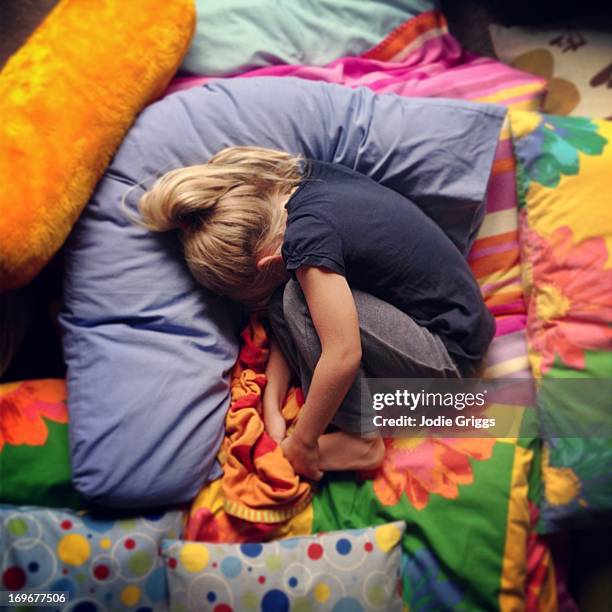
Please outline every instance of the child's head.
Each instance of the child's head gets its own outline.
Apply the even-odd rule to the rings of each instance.
[[[261,259],[279,253],[285,229],[286,217],[282,204],[290,192],[301,180],[299,158],[280,151],[253,147],[233,147],[222,150],[206,164],[174,170],[161,177],[150,190],[142,196],[138,206],[145,226],[154,231],[181,229],[185,256],[190,270],[197,281],[214,292],[247,303],[260,303],[266,300],[279,282],[278,267],[273,265],[261,265]]]

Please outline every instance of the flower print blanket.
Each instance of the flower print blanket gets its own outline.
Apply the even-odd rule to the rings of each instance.
[[[529,477],[535,452],[533,439],[451,438],[415,438],[386,440],[387,451],[384,463],[374,474],[328,473],[315,489],[297,479],[276,443],[264,432],[260,399],[265,380],[263,371],[267,357],[267,338],[263,322],[253,318],[242,334],[243,345],[232,381],[232,404],[226,420],[227,433],[219,457],[224,469],[223,477],[205,486],[191,507],[184,538],[211,542],[253,542],[341,529],[360,528],[404,519],[409,526],[403,540],[404,561],[402,568],[404,599],[412,609],[425,609],[432,598],[442,609],[482,609],[484,601],[486,609],[511,609],[524,601],[525,579],[520,569],[525,566],[533,508],[529,498]],[[490,350],[489,369],[503,371],[525,362],[525,343],[520,334],[512,333],[497,337]],[[294,420],[303,401],[300,390],[292,389],[287,396],[283,413],[289,424]],[[548,557],[545,553],[538,564],[539,583],[530,587],[536,601],[550,578]],[[504,584],[517,585],[507,591],[502,588]]]

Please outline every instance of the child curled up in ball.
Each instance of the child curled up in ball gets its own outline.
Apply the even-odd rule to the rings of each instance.
[[[301,158],[285,152],[255,147],[233,147],[222,150],[205,164],[175,170],[163,175],[138,203],[144,224],[154,231],[180,230],[186,262],[196,280],[211,291],[253,306],[267,306],[271,332],[270,354],[263,403],[265,429],[278,442],[297,473],[317,481],[325,471],[373,469],[381,463],[385,446],[373,423],[374,409],[361,404],[363,378],[456,378],[476,375],[494,333],[494,321],[484,304],[478,286],[462,254],[439,227],[409,199],[344,166]],[[292,434],[287,436],[281,407],[293,373],[299,377],[306,400]]]

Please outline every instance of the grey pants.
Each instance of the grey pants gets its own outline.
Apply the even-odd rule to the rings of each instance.
[[[362,349],[362,363],[355,380],[331,423],[340,429],[349,432],[365,434],[376,430],[372,421],[375,411],[366,405],[362,406],[361,393],[364,378],[459,378],[460,374],[441,339],[413,321],[409,316],[393,306],[367,293],[357,290],[352,290],[357,310],[360,328]],[[307,396],[313,372],[321,354],[321,345],[310,315],[304,295],[298,282],[291,279],[284,287],[280,287],[273,295],[269,303],[269,318],[272,331],[292,369],[299,376],[303,391]]]

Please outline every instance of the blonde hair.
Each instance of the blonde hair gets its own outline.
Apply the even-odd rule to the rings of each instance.
[[[260,304],[266,301],[278,282],[278,278],[268,266],[262,271],[257,269],[257,260],[263,256],[275,254],[281,243],[286,221],[280,202],[302,179],[298,157],[283,152],[257,147],[231,147],[218,152],[208,163],[170,171],[159,179],[150,190],[141,197],[138,206],[144,226],[153,231],[180,229],[185,258],[192,274],[199,283],[218,294],[251,304]]]

